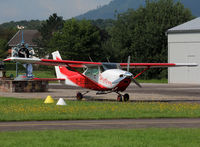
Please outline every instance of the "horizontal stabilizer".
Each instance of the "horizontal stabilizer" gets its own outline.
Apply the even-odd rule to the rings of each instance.
[[[62,78],[34,78],[31,80],[38,81],[64,81],[66,79]]]

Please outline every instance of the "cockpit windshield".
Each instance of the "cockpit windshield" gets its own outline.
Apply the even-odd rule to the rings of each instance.
[[[102,65],[105,72],[105,70],[114,69],[118,69],[118,65],[115,63],[102,63]]]
[[[110,69],[119,69],[120,68],[118,64],[116,63],[102,63],[102,66],[92,66],[88,67],[84,73],[87,77],[90,77],[95,79],[98,75],[98,74]]]

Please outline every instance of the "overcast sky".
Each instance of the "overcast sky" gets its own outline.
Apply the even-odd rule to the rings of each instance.
[[[101,5],[107,4],[112,0],[0,0],[0,24],[11,21],[29,20],[34,19],[44,20],[48,18],[51,14],[55,13],[59,16],[63,16],[64,20],[84,13],[88,11],[96,8]]]

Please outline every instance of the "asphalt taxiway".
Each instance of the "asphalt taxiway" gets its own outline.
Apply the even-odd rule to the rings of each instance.
[[[87,120],[67,121],[37,121],[17,122],[0,122],[0,131],[11,131],[32,130],[92,130],[97,129],[95,130],[106,129],[126,129],[147,128],[200,128],[200,120],[199,118],[195,119],[189,119],[183,118],[185,119],[172,118],[174,119],[128,119],[108,120]]]

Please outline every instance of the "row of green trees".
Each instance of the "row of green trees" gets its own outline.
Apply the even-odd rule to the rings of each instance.
[[[39,30],[42,35],[42,39],[38,40],[38,44],[41,48],[38,50],[38,54],[42,56],[56,50],[60,51],[64,59],[77,60],[87,60],[91,59],[94,61],[106,61],[107,58],[112,62],[126,62],[129,55],[132,57],[132,62],[167,62],[167,40],[166,31],[170,28],[190,20],[194,18],[189,10],[185,8],[180,2],[175,2],[172,0],[146,0],[146,5],[136,10],[130,9],[125,13],[119,14],[116,21],[104,21],[108,23],[108,27],[99,27],[98,23],[102,26],[104,26],[102,21],[79,20],[71,19],[66,21],[54,14],[45,22]],[[159,69],[157,70],[152,70],[147,73],[144,76],[148,78],[153,78],[158,77],[162,78],[167,76],[167,71],[163,71]]]

